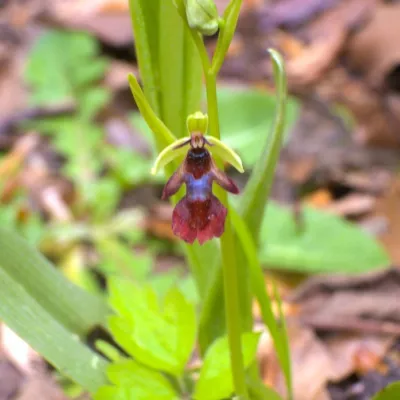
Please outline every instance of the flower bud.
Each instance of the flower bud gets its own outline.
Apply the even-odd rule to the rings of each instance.
[[[190,133],[195,132],[199,132],[203,134],[205,134],[207,130],[208,124],[208,115],[203,113],[199,111],[197,111],[187,117],[187,128],[189,132]]]
[[[213,0],[185,0],[186,8],[186,14],[188,23],[191,29],[194,29],[198,31],[203,35],[210,36],[214,34],[218,31],[218,27],[219,17],[217,8]]]

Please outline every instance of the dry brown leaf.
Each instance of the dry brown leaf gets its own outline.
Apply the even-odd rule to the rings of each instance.
[[[392,183],[384,195],[378,200],[374,216],[385,219],[387,225],[385,231],[380,236],[380,240],[388,252],[392,261],[396,266],[400,266],[400,212],[399,214],[400,206],[400,183],[397,179],[392,181]]]
[[[304,323],[319,330],[328,331],[339,331],[400,334],[400,310],[398,303],[400,292],[400,271],[395,269],[374,272],[358,276],[350,276],[342,275],[314,277],[302,284],[288,299],[301,306],[299,316]]]

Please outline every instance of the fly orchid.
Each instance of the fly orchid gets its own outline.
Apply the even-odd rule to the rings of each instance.
[[[182,185],[186,184],[186,194],[177,204],[173,210],[172,223],[172,229],[175,235],[188,243],[192,243],[197,239],[201,244],[215,237],[223,235],[227,209],[212,192],[213,181],[230,193],[238,194],[239,190],[235,183],[222,171],[217,167],[211,153],[232,164],[242,173],[243,167],[239,156],[232,150],[217,139],[211,136],[204,136],[208,121],[207,116],[199,112],[188,117],[188,126],[190,137],[179,139],[162,151],[156,161],[151,173],[156,173],[158,169],[180,156],[186,153],[184,160],[165,185],[162,195],[162,199],[166,199],[178,192]]]

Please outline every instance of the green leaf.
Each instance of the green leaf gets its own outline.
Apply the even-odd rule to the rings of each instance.
[[[132,94],[142,116],[153,133],[155,137],[155,141],[157,148],[161,151],[164,147],[170,145],[177,139],[162,121],[155,113],[139,85],[135,76],[131,74],[128,77],[128,78]]]
[[[207,351],[201,371],[199,379],[195,387],[194,398],[197,400],[218,400],[229,397],[232,393],[234,388],[232,377],[231,364],[229,354],[229,347],[227,337],[223,337],[218,339],[211,345]],[[242,335],[242,346],[244,363],[245,369],[249,366],[255,357],[260,334],[256,333],[246,333]]]
[[[385,388],[372,398],[374,399],[372,400],[396,400],[400,398],[400,382],[395,382]]]
[[[84,91],[86,86],[91,84],[100,79],[104,74],[107,67],[105,60],[98,57],[98,45],[95,39],[84,33],[75,33],[59,31],[50,31],[41,36],[33,48],[28,61],[25,76],[26,80],[33,90],[31,98],[35,104],[42,104],[47,105],[68,100],[75,99],[80,91]]]
[[[131,149],[125,149],[108,147],[104,147],[103,150],[106,161],[109,166],[109,173],[123,186],[130,188],[138,184],[151,181],[153,179],[150,174],[151,164],[152,163],[150,159],[138,153],[133,152]]]
[[[260,90],[248,89],[243,89],[239,90],[226,87],[221,87],[218,91],[218,101],[220,114],[221,130],[221,139],[225,144],[238,152],[246,166],[253,166],[260,157],[263,151],[263,144],[271,134],[271,129],[275,115],[276,101],[275,96]],[[286,135],[290,128],[298,117],[299,106],[297,101],[290,97],[287,102],[286,115],[286,119],[287,123],[284,135]]]
[[[80,116],[83,120],[90,121],[95,118],[97,113],[108,104],[111,98],[110,92],[103,88],[99,88],[95,87],[88,90],[81,94],[80,99]]]
[[[249,180],[245,188],[240,206],[240,212],[251,232],[257,244],[260,226],[263,220],[265,205],[268,199],[274,176],[274,174],[283,141],[284,129],[285,125],[287,92],[286,79],[283,57],[274,50],[269,50],[271,55],[274,69],[274,75],[276,84],[277,102],[277,107],[274,125],[271,135],[268,136],[264,143],[262,153],[257,162],[253,170]]]
[[[116,275],[120,277],[125,277],[138,282],[143,282],[151,270],[153,263],[152,258],[150,254],[134,254],[134,251],[116,238],[107,238],[96,241],[96,247],[101,256],[101,269],[107,276]]]
[[[128,394],[127,400],[145,400],[149,399],[170,400],[178,400],[178,397],[168,380],[158,372],[150,370],[140,365],[133,360],[125,360],[112,364],[107,369],[107,375],[109,379],[116,387],[111,388],[110,386],[101,389],[94,398],[95,400],[106,399],[119,398],[119,396]],[[108,396],[104,397],[106,393]]]
[[[99,298],[80,289],[68,281],[38,252],[10,230],[0,227],[0,270],[9,275],[9,278],[17,283],[50,315],[67,329],[78,335],[83,335],[96,325],[102,325],[110,311],[106,304]]]
[[[183,296],[179,291],[173,290],[167,295],[161,310],[155,292],[149,288],[140,288],[128,282],[114,279],[110,283],[110,302],[119,316],[111,317],[109,325],[116,340],[127,352],[144,365],[167,372],[177,376],[181,374],[192,351],[194,344],[196,332],[196,323],[194,307]]]
[[[261,242],[260,261],[273,268],[284,269],[306,273],[334,272],[349,273],[359,273],[375,268],[388,266],[389,260],[387,254],[374,238],[353,224],[337,217],[311,208],[305,207],[302,212],[303,230],[298,227],[292,212],[271,202],[266,209],[266,216],[262,226],[261,235]]]
[[[27,291],[25,287],[12,278],[4,269],[0,267],[0,289],[2,296],[0,303],[0,318],[15,332],[44,357],[64,375],[70,378],[91,392],[93,392],[106,383],[105,374],[106,362],[79,341],[78,337],[64,327]]]
[[[162,1],[158,0],[150,2],[146,0],[130,0],[131,15],[134,32],[136,50],[138,57],[140,72],[144,85],[144,91],[148,100],[156,115],[161,118],[168,127],[179,137],[185,136],[186,115],[199,109],[201,94],[201,64],[189,31],[181,19],[171,0]]]
[[[269,387],[264,385],[260,380],[248,379],[247,378],[247,382],[251,400],[282,400],[281,396],[274,390],[273,389]]]
[[[288,393],[292,393],[292,380],[290,358],[290,352],[284,316],[281,314],[281,321],[277,321],[274,315],[270,298],[266,290],[264,277],[259,259],[258,258],[257,249],[252,237],[244,221],[232,207],[229,211],[234,228],[240,242],[241,247],[247,258],[247,269],[250,277],[252,288],[261,310],[262,319],[269,331],[274,343],[274,348],[276,352],[285,377]],[[279,299],[278,292],[276,298]]]
[[[159,11],[161,0],[155,0],[151,1],[145,0],[130,0],[129,5],[132,24],[134,35],[135,45],[141,77],[144,84],[144,90],[150,105],[157,115],[161,115],[159,76],[158,59],[159,21]]]
[[[199,109],[201,97],[202,77],[200,58],[196,49],[188,28],[180,16],[172,0],[164,0],[160,2],[159,15],[159,30],[158,73],[160,77],[160,96],[161,112],[160,116],[169,129],[173,131],[178,138],[186,136],[186,117],[190,114]]]
[[[90,209],[92,221],[98,222],[107,221],[115,212],[120,200],[121,193],[121,189],[117,182],[113,179],[104,177],[100,179],[91,181],[85,185],[84,196],[86,201],[85,202]]]
[[[217,74],[223,63],[234,35],[236,28],[237,23],[239,16],[242,0],[231,0],[225,11],[223,15],[223,23],[220,24],[220,30],[218,38],[217,46],[215,51],[212,63],[212,71]]]

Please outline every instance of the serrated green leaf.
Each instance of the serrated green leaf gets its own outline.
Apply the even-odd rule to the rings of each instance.
[[[163,309],[160,308],[156,294],[150,287],[140,288],[129,282],[113,279],[110,283],[110,302],[119,316],[110,317],[109,325],[115,339],[125,350],[141,363],[152,368],[167,372],[177,376],[181,374],[192,350],[195,334],[195,326],[194,307],[189,303],[176,290],[170,293],[165,300]]]
[[[200,373],[199,379],[195,387],[194,398],[197,400],[218,400],[229,397],[232,393],[234,388],[232,377],[231,364],[229,354],[229,346],[227,336],[216,340],[208,349]],[[255,357],[260,334],[256,333],[244,333],[242,336],[242,346],[244,365],[246,369],[249,366]]]
[[[175,354],[178,359],[183,370],[193,350],[196,339],[196,315],[194,307],[191,303],[187,301],[185,297],[178,288],[172,288],[167,294],[164,300],[164,307],[163,309],[165,317],[169,323],[176,327],[176,352]]]
[[[372,400],[396,400],[400,399],[400,382],[395,382],[385,388],[372,398],[374,399]]]
[[[164,400],[177,399],[177,395],[168,380],[158,372],[150,370],[140,365],[133,360],[124,360],[110,365],[107,369],[107,375],[110,381],[118,387],[129,388],[130,399],[146,399],[155,398]]]
[[[303,230],[298,227],[292,212],[271,202],[266,209],[266,216],[261,229],[261,236],[260,261],[271,267],[279,269],[284,269],[306,273],[336,272],[347,273],[360,273],[371,269],[388,266],[389,258],[384,250],[373,237],[354,225],[340,218],[321,211],[306,207],[302,211]]]

